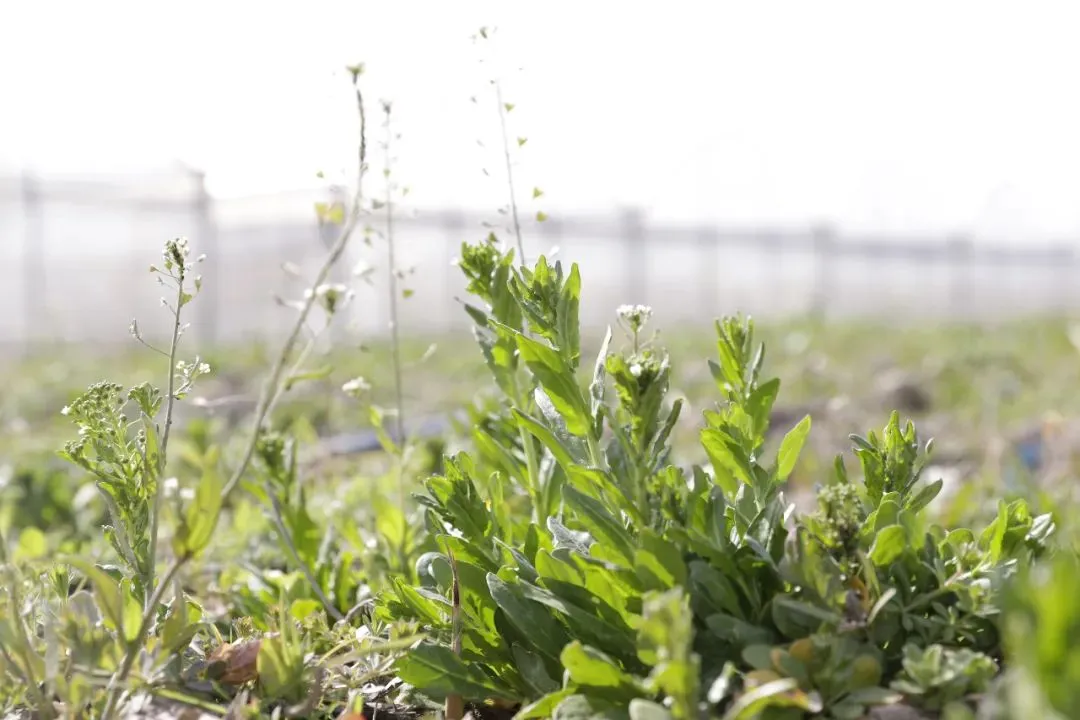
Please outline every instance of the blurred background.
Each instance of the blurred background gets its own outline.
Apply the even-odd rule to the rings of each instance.
[[[276,6],[240,0],[176,4],[44,0],[4,5],[0,17],[0,367],[19,380],[0,392],[8,456],[55,447],[55,436],[42,430],[82,386],[105,375],[127,383],[161,376],[160,361],[128,338],[132,316],[151,339],[168,329],[150,267],[167,238],[185,235],[204,262],[204,292],[192,308],[190,340],[216,367],[207,395],[250,392],[265,366],[264,348],[292,323],[293,312],[273,299],[299,297],[305,282],[281,270],[286,262],[309,274],[324,255],[335,229],[318,224],[315,205],[340,201],[355,173],[357,111],[345,66],[363,63],[373,170],[366,193],[382,197],[385,137],[393,180],[409,193],[394,200],[395,240],[408,296],[399,309],[409,362],[406,402],[413,417],[448,411],[471,401],[487,382],[459,302],[464,286],[453,263],[461,244],[506,227],[507,173],[494,78],[500,85],[527,255],[551,254],[580,263],[584,286],[582,314],[592,342],[621,303],[647,303],[676,358],[678,391],[691,399],[690,427],[715,395],[703,358],[714,355],[711,320],[740,310],[759,318],[792,412],[812,409],[824,453],[845,445],[846,432],[881,426],[895,407],[956,441],[955,458],[999,461],[1014,438],[1065,438],[1080,407],[1078,360],[1070,320],[1080,305],[1080,107],[1071,92],[1080,49],[1073,39],[1077,9],[1069,2],[764,3],[548,3],[319,1]],[[336,279],[357,292],[338,331],[335,373],[299,392],[300,410],[321,435],[365,423],[339,399],[341,383],[358,373],[372,379],[377,398],[388,375],[384,340],[389,324],[385,242],[354,243]],[[499,29],[486,43],[472,39],[482,25]],[[382,101],[392,106],[390,131],[382,129]],[[367,218],[376,231],[386,225],[385,209]]]
[[[887,9],[849,2],[743,4],[674,2],[659,17],[651,7],[604,3],[550,5],[330,2],[275,8],[242,1],[173,6],[117,1],[94,6],[56,0],[5,7],[0,25],[0,254],[0,340],[11,350],[44,341],[125,343],[127,322],[157,301],[157,289],[143,272],[168,237],[187,234],[198,252],[208,252],[207,289],[193,330],[212,343],[271,334],[288,323],[288,314],[267,300],[287,286],[280,264],[318,258],[325,248],[312,208],[331,184],[352,176],[356,119],[344,66],[363,61],[375,141],[381,139],[379,100],[393,101],[394,178],[411,190],[399,207],[398,241],[414,295],[403,309],[406,332],[424,334],[461,328],[465,318],[451,298],[462,289],[452,262],[462,241],[480,238],[507,197],[496,101],[489,80],[502,81],[520,203],[532,254],[557,247],[585,271],[589,324],[606,323],[619,302],[651,303],[661,324],[706,322],[718,313],[741,309],[766,318],[804,314],[984,318],[1071,311],[1080,300],[1075,280],[1080,232],[1080,109],[1067,89],[1080,52],[1066,32],[1075,11],[1068,3],[911,3]],[[388,327],[377,271],[354,304],[354,327],[369,336]],[[481,25],[500,29],[491,43],[469,40]],[[377,175],[367,191],[382,193]],[[365,259],[358,247],[349,268]]]

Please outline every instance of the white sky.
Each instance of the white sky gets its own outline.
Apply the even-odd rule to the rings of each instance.
[[[617,204],[645,204],[659,216],[738,222],[800,223],[827,219],[845,230],[977,232],[983,236],[1080,236],[1080,42],[1076,42],[1080,6],[1073,2],[866,2],[775,2],[559,0],[512,2],[371,0],[283,2],[216,0],[174,2],[11,0],[0,4],[0,168],[104,172],[165,165],[175,158],[207,169],[213,193],[231,195],[311,187],[318,169],[331,174],[350,159],[354,118],[344,64],[365,61],[369,98],[392,98],[399,141],[397,174],[419,204],[488,208],[503,202],[504,186],[480,173],[486,165],[497,175],[499,157],[478,149],[477,138],[497,147],[497,118],[486,81],[492,72],[469,37],[480,25],[500,26],[499,55],[510,67],[505,99],[516,103],[510,130],[530,139],[520,154],[522,195],[535,184],[545,188],[544,209],[608,209]]]

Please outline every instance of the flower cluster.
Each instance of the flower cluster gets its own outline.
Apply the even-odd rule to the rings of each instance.
[[[622,305],[617,308],[617,314],[620,320],[632,334],[637,335],[644,327],[652,316],[653,311],[650,306],[640,305]]]

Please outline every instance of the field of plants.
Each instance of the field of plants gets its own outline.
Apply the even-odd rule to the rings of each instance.
[[[389,338],[358,347],[328,345],[325,332],[350,295],[327,279],[355,234],[383,250],[391,302],[407,299],[394,256],[391,172],[376,200],[366,195],[367,121],[359,66],[353,72],[361,126],[356,200],[340,214],[320,212],[340,233],[307,293],[286,305],[296,324],[280,346],[193,349],[183,333],[201,288],[198,238],[170,240],[147,264],[166,292],[163,311],[132,324],[131,351],[98,357],[53,351],[5,364],[8,386],[0,402],[0,702],[6,717],[63,718],[556,718],[561,719],[1080,718],[1080,578],[1073,513],[1080,360],[1069,320],[1050,318],[987,326],[835,323],[809,318],[764,326],[736,314],[699,328],[659,328],[649,308],[627,297],[604,334],[586,332],[578,320],[590,286],[573,262],[523,257],[518,202],[509,187],[510,231],[463,239],[458,266],[469,286],[461,311],[472,323],[471,337],[415,338],[395,325]],[[164,346],[142,333],[152,323],[166,327]],[[500,120],[513,108],[499,97]]]

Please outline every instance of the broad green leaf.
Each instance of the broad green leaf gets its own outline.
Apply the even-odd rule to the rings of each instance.
[[[289,608],[289,612],[290,616],[299,621],[303,621],[308,617],[323,610],[322,602],[308,598],[301,598],[292,602]]]
[[[903,554],[908,545],[908,537],[906,529],[901,525],[891,525],[878,532],[869,553],[870,560],[878,567],[889,565]]]
[[[559,683],[551,677],[546,668],[543,660],[536,654],[515,643],[511,649],[517,669],[530,688],[535,692],[542,695],[555,692],[559,689]]]
[[[777,462],[777,481],[786,480],[789,475],[793,471],[811,428],[811,419],[808,414],[790,431],[785,436],[778,451]]]
[[[509,620],[533,645],[539,651],[550,658],[557,660],[568,639],[565,632],[547,609],[524,596],[522,589],[525,585],[511,585],[493,574],[488,574],[487,579],[490,594]]]
[[[140,419],[145,439],[145,455],[149,473],[152,478],[158,479],[163,469],[163,459],[160,453],[160,441],[156,425],[151,417],[144,410],[140,414]]]
[[[193,557],[201,553],[210,544],[217,526],[223,499],[221,493],[224,483],[218,469],[216,449],[204,465],[202,475],[193,500],[186,509],[183,520],[174,537],[174,552],[180,557]]]
[[[599,428],[600,409],[604,401],[606,376],[606,362],[612,338],[612,329],[608,326],[598,354],[594,368],[592,381],[590,385],[591,409],[594,421]]]
[[[838,626],[842,619],[837,613],[788,596],[779,596],[772,599],[772,617],[778,628],[787,636],[792,639],[806,636],[818,631],[823,625]]]
[[[909,512],[915,513],[921,510],[930,504],[937,496],[943,488],[943,480],[939,479],[924,487],[915,495],[908,500],[906,508]]]
[[[526,583],[520,583],[520,589],[526,598],[562,613],[572,633],[581,640],[621,660],[628,661],[636,661],[636,650],[633,631],[627,627],[620,627],[548,590]]]
[[[568,482],[579,491],[606,504],[614,504],[631,518],[635,524],[644,524],[644,518],[624,491],[618,487],[611,472],[595,468],[586,468],[579,465],[574,465],[569,468],[567,475]]]
[[[127,644],[133,643],[137,638],[142,623],[143,609],[139,600],[135,595],[133,583],[125,578],[120,584],[123,602],[124,621],[122,625],[124,638]]]
[[[701,442],[714,468],[715,481],[728,496],[733,496],[738,492],[739,483],[752,485],[752,470],[742,449],[727,433],[717,428],[707,428],[701,431]]]
[[[514,407],[513,412],[519,424],[525,428],[529,433],[537,438],[552,454],[555,459],[566,471],[576,464],[569,449],[563,445],[552,431],[546,426],[530,416]]]
[[[544,720],[555,717],[556,710],[563,701],[574,695],[574,691],[570,689],[558,689],[521,708],[514,716],[514,720]]]
[[[92,585],[95,599],[104,616],[114,629],[124,636],[124,628],[125,608],[123,595],[119,584],[109,575],[89,561],[79,558],[67,558],[65,562],[83,573]]]
[[[576,370],[580,357],[579,308],[581,289],[581,280],[578,265],[573,263],[569,275],[565,281],[559,295],[557,309],[557,337],[560,350],[567,359],[571,368]]]
[[[397,664],[397,673],[401,680],[415,687],[425,694],[437,700],[444,700],[447,694],[457,694],[468,700],[479,701],[490,698],[514,699],[508,688],[501,687],[485,673],[465,662],[445,646],[425,643],[415,648],[403,657]]]
[[[587,528],[592,536],[618,554],[625,567],[634,567],[634,553],[630,535],[617,518],[612,515],[602,503],[571,486],[564,486],[563,497],[567,505],[574,510],[582,524]]]
[[[375,527],[377,532],[387,544],[391,548],[404,550],[404,544],[409,530],[407,522],[400,506],[383,495],[375,494],[372,498],[372,508],[375,514]]]
[[[559,657],[573,684],[580,689],[592,692],[603,690],[602,695],[607,699],[624,698],[628,700],[639,694],[641,689],[632,677],[623,672],[611,658],[595,649],[576,640],[566,645]]]
[[[30,526],[23,529],[20,533],[18,543],[13,552],[13,560],[17,562],[36,560],[45,556],[48,550],[46,535],[38,528]]]
[[[737,649],[756,643],[770,643],[776,640],[773,633],[768,628],[762,627],[726,613],[715,613],[706,617],[706,625],[716,636],[730,643]]]
[[[537,340],[518,334],[517,339],[520,356],[536,379],[542,385],[558,411],[564,418],[568,432],[579,437],[587,436],[590,427],[589,414],[573,371],[555,349]]]
[[[573,694],[564,698],[556,707],[551,715],[552,720],[629,720],[629,715],[624,705],[618,705],[592,695],[580,694]]]
[[[667,590],[676,586],[686,586],[687,568],[680,549],[677,545],[666,540],[650,530],[643,530],[639,539],[641,545],[633,557],[633,567],[644,588],[648,590]]]
[[[754,421],[755,436],[763,437],[769,426],[771,411],[780,388],[780,381],[777,377],[758,386],[751,394],[746,404],[746,409]]]
[[[202,609],[194,603],[186,600],[181,592],[178,592],[176,597],[171,604],[162,629],[162,641],[165,651],[169,653],[175,653],[179,651],[189,643],[199,629],[198,624],[202,616]]]
[[[403,604],[413,611],[418,619],[435,626],[441,626],[446,624],[448,620],[448,609],[439,607],[436,603],[420,594],[417,590],[409,585],[402,579],[398,577],[392,577],[391,583],[398,598]]]
[[[998,515],[994,522],[985,529],[980,538],[980,546],[989,551],[991,560],[996,563],[1002,555],[1005,537],[1008,529],[1008,507],[1004,501],[998,501]]]
[[[672,716],[668,710],[658,703],[640,698],[634,698],[629,705],[629,715],[632,720],[671,720]]]

